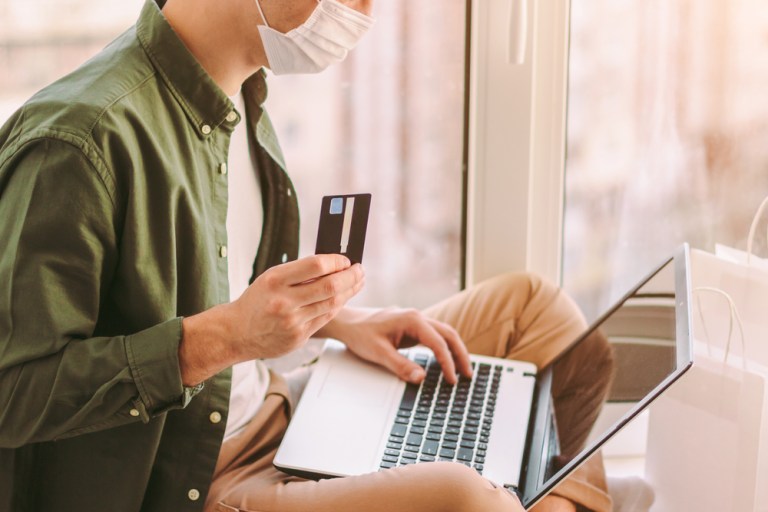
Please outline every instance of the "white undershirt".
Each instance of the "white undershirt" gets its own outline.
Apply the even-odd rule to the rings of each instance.
[[[228,165],[228,203],[226,225],[228,244],[228,276],[231,301],[239,298],[246,289],[253,270],[253,264],[258,251],[262,232],[263,212],[261,193],[258,178],[252,167],[248,148],[246,123],[244,119],[236,126],[231,138]],[[264,400],[269,382],[268,369],[262,360],[241,362],[233,366],[232,383],[228,419],[225,431],[224,441],[241,432],[258,411]],[[236,108],[241,115],[245,113],[242,97],[239,93],[233,100]]]

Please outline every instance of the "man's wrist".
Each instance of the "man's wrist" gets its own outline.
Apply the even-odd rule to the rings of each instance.
[[[233,349],[230,318],[229,304],[223,304],[193,316],[182,318],[182,337],[179,347],[179,363],[182,382],[185,387],[193,387],[238,361]]]

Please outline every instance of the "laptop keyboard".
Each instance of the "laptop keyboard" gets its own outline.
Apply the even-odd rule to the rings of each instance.
[[[380,466],[384,469],[421,462],[444,461],[455,461],[474,468],[482,475],[499,384],[502,376],[502,366],[472,362],[473,372],[472,379],[460,375],[457,385],[452,385],[444,380],[441,368],[433,356],[418,353],[413,360],[426,369],[426,376],[421,385],[407,384],[388,441]]]

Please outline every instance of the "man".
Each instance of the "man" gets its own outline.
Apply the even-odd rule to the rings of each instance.
[[[584,326],[575,306],[555,288],[527,275],[507,276],[470,290],[425,313],[399,310],[359,311],[343,307],[365,283],[362,268],[335,254],[297,259],[298,208],[268,117],[261,107],[265,97],[264,66],[283,72],[317,71],[342,57],[364,31],[372,1],[260,0],[148,0],[136,25],[74,73],[34,95],[0,131],[0,282],[0,510],[172,511],[223,510],[521,510],[516,500],[466,467],[451,463],[427,464],[323,483],[300,481],[275,471],[269,463],[290,414],[290,393],[282,376],[267,373],[259,360],[291,352],[313,335],[337,337],[359,356],[384,365],[406,380],[421,381],[424,372],[398,354],[396,347],[417,341],[432,348],[449,382],[470,373],[466,347],[504,357],[526,357],[542,365],[551,360]],[[260,242],[249,257],[251,283],[234,282],[230,259],[227,151],[239,123],[245,124],[263,202]],[[604,394],[607,382],[564,371],[556,389],[558,407],[576,409],[570,445],[582,444],[596,409],[583,406]],[[568,498],[594,509],[606,509],[611,503],[586,480],[574,482]],[[589,348],[589,364],[609,364],[611,356],[597,337]],[[574,509],[570,501],[552,496],[541,507]],[[236,111],[230,98],[243,88],[244,112]],[[577,353],[568,369],[585,363]],[[230,285],[246,289],[231,298]]]

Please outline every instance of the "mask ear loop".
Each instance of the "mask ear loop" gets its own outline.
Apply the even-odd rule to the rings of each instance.
[[[254,0],[262,20],[266,26],[266,27],[271,28],[264,15],[262,8],[260,4],[260,0]]]
[[[758,208],[753,219],[751,224],[747,241],[747,265],[750,266],[750,261],[753,251],[754,238],[755,238],[757,227],[758,222],[762,216],[764,211],[768,205],[768,196],[762,202]],[[768,230],[766,235],[768,239]]]
[[[723,361],[724,365],[728,360],[733,331],[734,318],[739,328],[742,350],[742,369],[747,371],[747,358],[743,324],[737,308],[731,296],[724,291],[718,288],[702,286],[694,289],[696,297],[699,315],[703,328],[707,345],[707,352],[711,358],[711,348],[710,337],[706,325],[701,306],[700,292],[705,291],[715,293],[725,298],[728,302],[730,314],[729,317],[729,324],[728,337]]]

